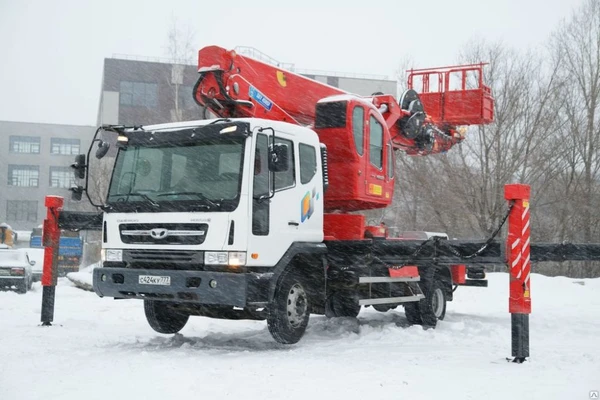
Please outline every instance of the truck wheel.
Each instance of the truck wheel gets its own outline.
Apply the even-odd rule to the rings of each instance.
[[[438,320],[444,320],[446,309],[446,291],[445,293],[443,282],[436,276],[431,283],[424,282],[423,291],[425,298],[417,302],[409,303],[405,304],[405,315],[410,324],[420,324],[427,327],[435,327]]]
[[[335,317],[347,317],[356,318],[360,311],[361,307],[358,302],[356,294],[349,290],[344,290],[342,291],[337,291],[331,294],[327,300],[326,305],[326,316],[330,318]]]
[[[412,302],[404,304],[405,315],[408,321],[411,325],[421,325],[422,323],[419,304],[421,302]]]
[[[274,339],[278,342],[284,344],[293,344],[298,342],[303,336],[307,326],[310,314],[309,309],[309,300],[307,292],[303,283],[296,273],[289,271],[285,271],[279,281],[274,296],[268,308],[267,323],[269,331]]]
[[[189,314],[180,311],[168,302],[152,300],[144,300],[144,309],[146,318],[151,328],[159,333],[168,334],[176,333],[183,329],[189,318]]]
[[[434,283],[433,291],[431,297],[431,306],[434,315],[437,320],[443,320],[445,316],[446,308],[446,293],[443,286],[442,282],[436,279]]]

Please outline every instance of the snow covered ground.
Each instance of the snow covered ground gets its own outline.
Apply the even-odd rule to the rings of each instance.
[[[141,301],[101,299],[94,294],[76,288],[64,277],[58,284],[54,327],[39,327],[42,286],[36,282],[33,290],[25,295],[0,291],[0,400],[23,399],[173,399],[178,398],[229,399],[437,399],[588,399],[591,390],[600,390],[600,279],[576,280],[532,275],[533,313],[531,317],[531,359],[522,365],[505,362],[505,357],[510,356],[510,319],[507,309],[508,276],[504,274],[490,274],[490,288],[458,288],[455,302],[449,303],[446,319],[434,330],[424,330],[417,326],[408,326],[402,310],[381,314],[369,308],[361,312],[358,320],[312,317],[307,333],[299,344],[292,346],[277,345],[270,337],[264,321],[225,321],[194,317],[179,335],[159,335],[147,327]]]

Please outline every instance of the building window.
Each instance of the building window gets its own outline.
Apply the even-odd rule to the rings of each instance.
[[[24,136],[10,136],[9,152],[14,153],[19,153],[40,154],[40,137]]]
[[[339,77],[337,77],[327,76],[327,84],[334,87],[339,88]]]
[[[179,96],[178,105],[179,109],[185,110],[194,109],[199,106],[195,102],[193,96],[193,86],[182,86],[184,85],[178,87],[178,98]]]
[[[38,206],[38,201],[8,200],[7,203],[6,213],[8,221],[23,221],[38,222],[37,214]]]
[[[125,81],[120,81],[120,91],[119,101],[121,105],[138,106],[151,107],[153,108],[157,106],[158,100],[158,85],[154,83],[135,82]]]
[[[8,165],[8,186],[31,187],[38,187],[39,183],[39,166],[25,165]]]
[[[316,156],[316,152],[315,147],[301,143],[299,145],[300,175],[300,179],[302,184],[309,183],[315,175],[317,169]]]
[[[50,179],[49,183],[51,188],[69,188],[76,185],[74,176],[73,169],[69,167],[50,167]]]
[[[52,138],[51,139],[51,154],[70,155],[76,155],[80,153],[80,139]]]
[[[383,163],[383,128],[381,124],[375,119],[372,115],[370,118],[370,162],[375,166],[380,169],[382,169]]]

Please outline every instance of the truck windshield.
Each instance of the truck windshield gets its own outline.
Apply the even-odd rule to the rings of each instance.
[[[238,206],[241,183],[244,141],[240,138],[215,139],[185,145],[131,146],[120,148],[108,193],[107,206],[116,211],[127,211],[134,210],[148,212],[181,211],[232,211]]]

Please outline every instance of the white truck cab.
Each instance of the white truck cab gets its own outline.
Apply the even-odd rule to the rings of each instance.
[[[183,303],[237,307],[255,310],[265,306],[275,292],[274,281],[299,254],[316,259],[317,273],[322,278],[324,265],[318,258],[326,251],[323,241],[323,182],[321,148],[316,133],[310,129],[282,122],[258,119],[207,120],[151,126],[119,132],[116,159],[104,209],[102,267],[94,270],[94,290],[101,296],[120,298],[141,298],[147,300],[147,316],[162,312],[167,300]],[[154,319],[150,324],[159,331],[173,331]]]

